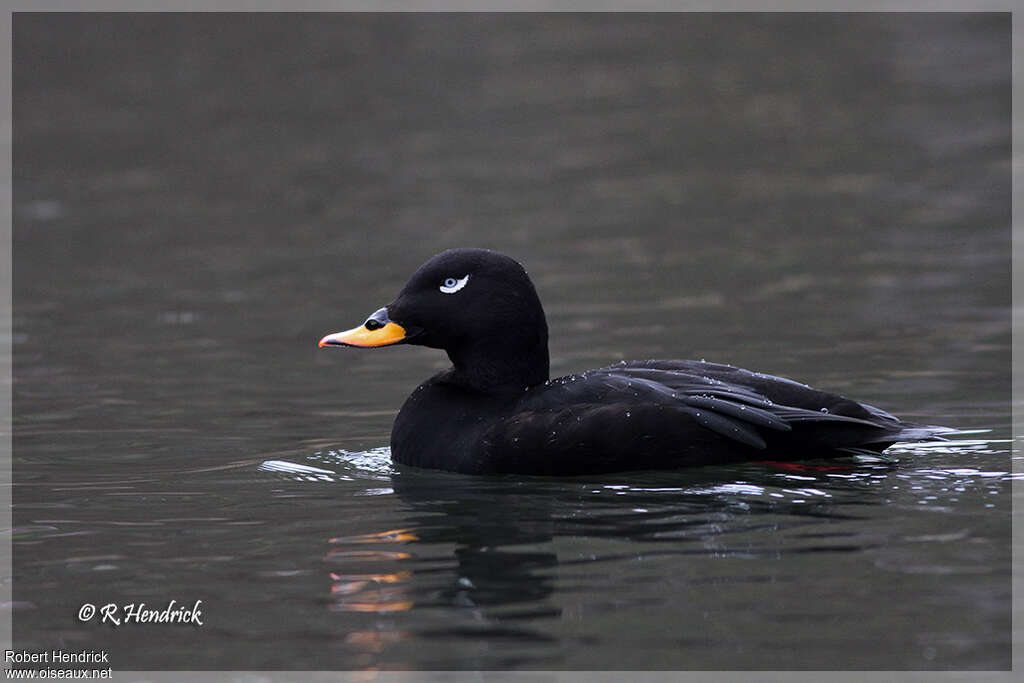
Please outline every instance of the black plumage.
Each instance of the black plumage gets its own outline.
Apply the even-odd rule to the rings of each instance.
[[[438,254],[418,269],[393,303],[378,311],[360,328],[324,337],[320,345],[378,346],[409,342],[446,350],[454,365],[421,384],[407,399],[395,421],[391,439],[392,458],[398,463],[474,474],[501,473],[557,475],[672,468],[752,460],[794,460],[857,453],[880,453],[896,441],[932,438],[944,428],[907,424],[882,410],[779,377],[703,361],[669,360],[634,361],[548,380],[547,322],[536,291],[522,266],[507,256],[483,249],[455,249]]]

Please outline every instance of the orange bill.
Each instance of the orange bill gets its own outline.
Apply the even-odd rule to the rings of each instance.
[[[370,329],[364,325],[347,331],[331,334],[324,337],[319,341],[318,347],[332,346],[377,347],[395,344],[406,339],[406,330],[395,322],[388,322],[378,329]]]

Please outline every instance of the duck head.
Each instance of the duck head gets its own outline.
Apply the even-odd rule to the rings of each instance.
[[[447,381],[480,391],[520,391],[548,380],[549,365],[546,318],[537,293],[524,268],[512,258],[487,249],[453,249],[438,254],[418,268],[393,302],[373,313],[360,327],[322,337],[318,346],[379,347],[407,343],[445,350],[454,365]]]

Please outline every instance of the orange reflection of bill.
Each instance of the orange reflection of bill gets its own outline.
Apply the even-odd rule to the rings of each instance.
[[[335,603],[330,606],[331,611],[356,612],[382,613],[404,611],[411,609],[414,604],[412,601],[398,601],[394,602],[371,602],[367,603],[351,602],[347,602]]]
[[[386,574],[344,574],[332,572],[330,574],[331,580],[342,582],[346,582],[361,581],[383,583],[398,583],[411,578],[412,574],[408,571]]]
[[[329,543],[382,543],[419,541],[419,539],[411,529],[398,529],[345,537],[336,537],[329,539]]]
[[[331,560],[359,560],[374,561],[376,560],[385,561],[407,559],[411,557],[409,553],[393,551],[347,550],[338,549],[328,552],[324,559]]]

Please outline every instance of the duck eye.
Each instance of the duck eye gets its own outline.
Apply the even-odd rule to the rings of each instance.
[[[460,279],[458,279],[451,277],[446,278],[443,283],[439,288],[442,293],[448,294],[452,294],[459,291],[467,284],[469,278],[468,274]]]

